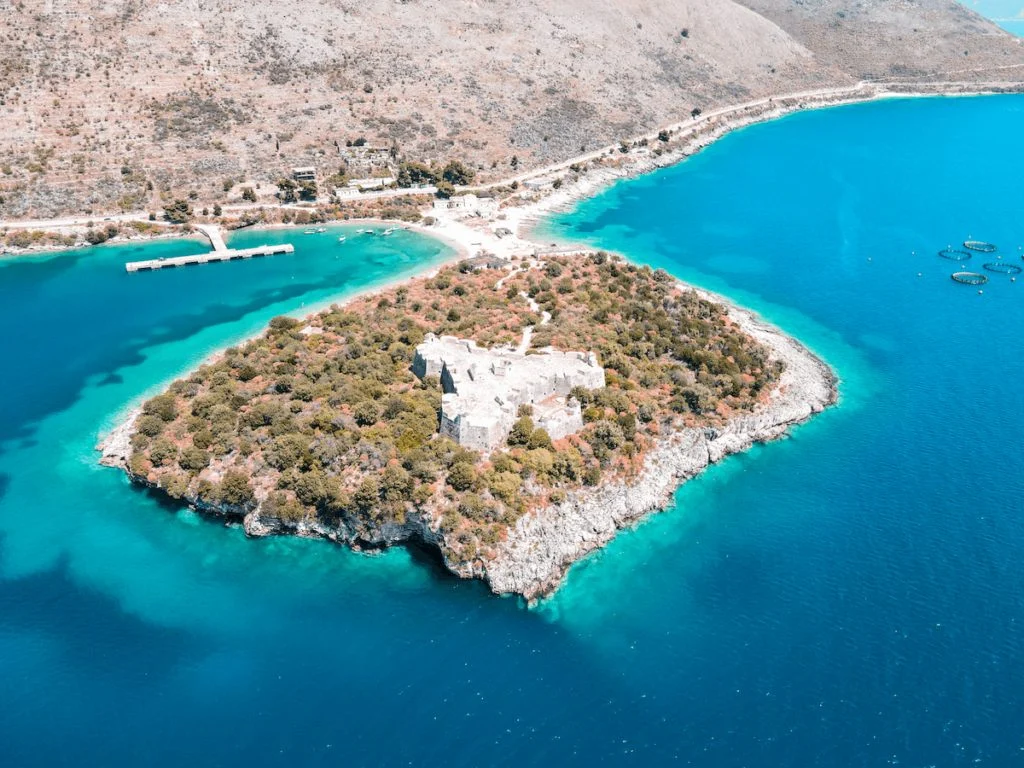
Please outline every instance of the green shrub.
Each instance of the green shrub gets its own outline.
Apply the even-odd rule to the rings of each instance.
[[[477,472],[471,463],[461,462],[452,466],[446,479],[447,484],[457,491],[466,491],[473,487],[476,481]]]
[[[210,459],[209,454],[205,451],[195,447],[190,447],[183,450],[178,458],[179,466],[184,470],[197,472],[209,465]]]

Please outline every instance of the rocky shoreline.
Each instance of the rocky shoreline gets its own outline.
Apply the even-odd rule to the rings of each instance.
[[[666,507],[676,490],[711,464],[753,445],[782,437],[792,425],[799,424],[838,400],[837,379],[829,367],[801,344],[749,311],[724,301],[722,297],[700,292],[708,299],[727,303],[730,320],[771,349],[773,358],[782,360],[787,365],[768,403],[754,413],[737,417],[720,429],[686,429],[667,438],[647,456],[641,476],[629,483],[619,482],[572,493],[565,502],[524,516],[510,531],[507,540],[499,544],[499,552],[482,573],[462,573],[486,579],[494,593],[517,593],[532,601],[555,592],[571,565],[610,541],[617,532]]]
[[[438,548],[447,567],[460,577],[483,579],[495,594],[519,594],[531,602],[555,592],[571,565],[610,541],[618,530],[631,526],[649,514],[665,508],[677,488],[712,463],[757,443],[782,437],[791,426],[804,421],[837,401],[836,377],[825,363],[796,341],[754,315],[716,295],[701,292],[704,298],[728,305],[730,321],[771,349],[771,358],[783,361],[785,368],[767,404],[716,429],[685,429],[666,438],[648,454],[640,475],[630,482],[612,481],[593,488],[570,492],[564,502],[532,511],[517,521],[491,557],[457,561],[450,558],[438,516],[428,513],[410,515],[403,523],[373,524],[361,517],[346,515],[333,527],[314,520],[291,523],[264,514],[260,509],[209,505],[196,498],[184,499],[194,509],[241,523],[249,536],[292,535],[323,538],[361,550],[374,550],[415,540]],[[160,492],[164,490],[132,474],[128,464],[137,409],[100,444],[102,464],[125,470],[132,481]]]

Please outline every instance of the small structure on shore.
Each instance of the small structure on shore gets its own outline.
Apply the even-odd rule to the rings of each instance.
[[[439,376],[443,393],[439,431],[465,447],[486,452],[499,447],[507,437],[519,415],[520,406],[531,406],[534,425],[547,431],[551,439],[560,439],[583,428],[581,404],[568,396],[573,388],[600,389],[605,386],[604,368],[599,365],[595,352],[565,352],[549,349],[537,354],[523,354],[507,349],[487,349],[478,347],[473,340],[429,334],[416,349],[412,370],[418,377]]]

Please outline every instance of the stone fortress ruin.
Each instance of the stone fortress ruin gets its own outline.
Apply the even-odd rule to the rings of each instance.
[[[564,352],[548,348],[536,354],[526,354],[505,348],[489,349],[478,347],[473,340],[428,334],[416,350],[412,370],[419,377],[440,376],[442,391],[440,432],[466,447],[486,452],[498,447],[505,441],[517,418],[520,406],[531,405],[535,425],[547,431],[551,438],[556,440],[578,431],[583,425],[580,402],[568,397],[572,388],[600,389],[605,386],[604,370],[594,352]]]

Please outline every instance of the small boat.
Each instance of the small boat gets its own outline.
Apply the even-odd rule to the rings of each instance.
[[[386,236],[391,234],[396,231],[397,227],[389,227],[383,231],[382,235]]]
[[[316,230],[312,229],[306,229],[305,231],[304,229],[304,234],[315,234],[316,232]]]
[[[320,227],[316,229],[317,234],[318,233],[324,233],[328,230],[324,227]]]
[[[338,238],[338,243],[343,243],[346,241],[346,237],[344,236],[342,236]]]

